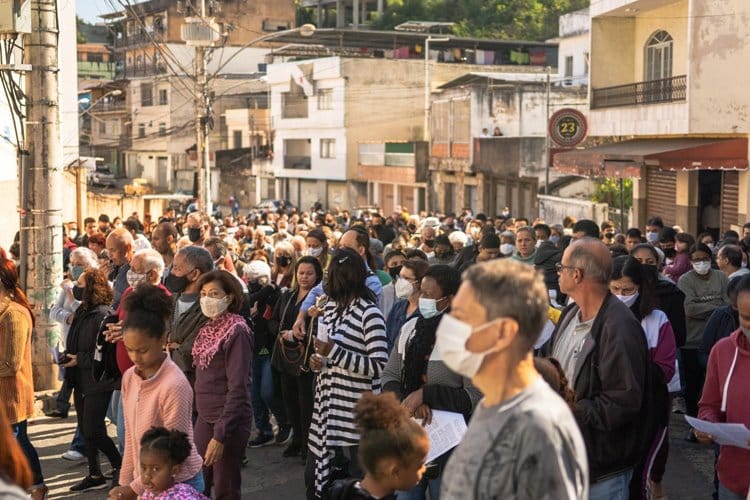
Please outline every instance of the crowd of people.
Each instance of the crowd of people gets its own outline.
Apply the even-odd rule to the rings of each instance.
[[[108,499],[241,498],[241,472],[248,448],[283,444],[282,457],[302,462],[307,499],[488,499],[493,498],[664,499],[670,412],[679,412],[714,423],[750,424],[750,392],[743,376],[750,375],[750,223],[738,232],[689,234],[652,217],[642,230],[568,217],[559,225],[513,217],[508,209],[495,218],[470,212],[437,216],[422,214],[280,209],[218,218],[196,211],[182,215],[169,210],[160,217],[86,218],[81,232],[74,222],[64,226],[64,279],[50,317],[62,327],[57,353],[62,385],[51,417],[67,418],[73,396],[78,428],[63,459],[88,462],[88,471],[70,490],[108,489]],[[26,432],[34,412],[31,355],[33,316],[18,279],[19,249],[13,246],[0,259],[0,492],[40,499],[48,494],[39,457]],[[746,499],[750,482],[750,450],[737,446],[716,446],[716,497],[722,500]],[[469,426],[458,446],[428,461],[429,429],[436,411],[460,415]],[[693,429],[685,439],[711,444],[714,437]],[[102,471],[100,455],[110,463],[111,476]],[[107,433],[107,419],[117,428],[115,437]]]

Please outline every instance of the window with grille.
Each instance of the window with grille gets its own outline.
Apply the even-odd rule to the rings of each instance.
[[[318,110],[333,110],[333,93],[332,89],[322,89],[318,91]]]
[[[144,107],[153,105],[153,85],[150,83],[141,83],[140,87],[141,97],[141,106]]]
[[[167,135],[167,130],[166,123],[162,123],[159,123],[159,136],[163,137]]]
[[[159,92],[159,104],[162,105],[167,105],[168,103],[168,93],[167,89],[160,89]]]
[[[145,124],[139,124],[138,127],[138,138],[145,138]]]
[[[335,158],[335,139],[320,139],[320,158],[326,158],[330,159]]]

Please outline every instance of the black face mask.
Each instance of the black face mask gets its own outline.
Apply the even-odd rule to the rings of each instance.
[[[76,300],[81,301],[83,300],[83,296],[85,288],[83,287],[79,287],[78,285],[74,285],[72,291],[73,296]]]
[[[289,257],[285,256],[280,256],[276,258],[276,260],[277,264],[282,267],[285,267],[291,264],[291,260]]]
[[[388,269],[388,272],[393,280],[395,281],[398,277],[402,268],[402,266],[397,266]]]
[[[170,272],[164,281],[164,284],[170,292],[178,294],[183,292],[187,287],[190,283],[189,279],[185,276],[178,276]]]
[[[452,258],[453,254],[449,252],[439,252],[441,253],[436,252],[435,255],[436,258],[442,260],[447,260]]]
[[[435,240],[433,239],[431,240],[425,240],[424,242],[427,247],[432,248],[435,246]]]
[[[199,228],[188,228],[188,237],[190,241],[194,243],[200,240],[201,236],[201,229]]]
[[[413,233],[416,232],[417,228],[416,225],[412,224],[411,224],[407,227],[409,231]]]

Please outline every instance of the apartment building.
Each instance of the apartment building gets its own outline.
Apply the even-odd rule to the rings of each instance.
[[[560,16],[558,23],[559,27],[559,36],[547,41],[551,43],[557,43],[559,47],[559,66],[555,84],[566,86],[579,86],[588,85],[590,42],[590,10],[586,8]]]
[[[643,227],[647,218],[659,215],[667,225],[676,224],[694,234],[717,223],[704,219],[704,210],[716,196],[720,199],[720,231],[739,228],[750,217],[750,177],[747,172],[750,125],[746,85],[750,55],[750,28],[743,21],[750,13],[750,4],[744,0],[709,2],[701,0],[610,0],[591,4],[591,41],[589,134],[608,144],[555,156],[555,167],[563,171],[593,177],[630,177],[634,179],[634,222]]]
[[[181,30],[187,19],[198,14],[194,2],[159,0],[152,0],[103,16],[115,31],[114,50],[116,65],[116,78],[129,80],[128,99],[132,131],[131,145],[124,153],[125,172],[128,177],[144,178],[158,191],[182,190],[193,191],[195,163],[190,161],[189,151],[195,144],[195,49],[183,42]],[[208,50],[207,69],[211,92],[214,98],[212,119],[218,124],[224,110],[231,106],[239,107],[247,105],[233,89],[243,86],[237,79],[256,79],[265,72],[267,45],[255,42],[260,36],[293,27],[295,13],[294,0],[266,0],[250,3],[225,0],[207,1],[208,14],[221,27],[221,39],[217,47]]]

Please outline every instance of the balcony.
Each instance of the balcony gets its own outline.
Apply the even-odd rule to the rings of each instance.
[[[105,101],[95,103],[89,110],[90,113],[106,113],[123,112],[127,110],[126,101],[124,100],[117,100],[119,101],[107,102],[103,102]]]
[[[166,74],[168,69],[166,64],[162,63],[158,63],[156,64],[150,64],[139,66],[126,67],[117,74],[118,78],[145,77]]]
[[[286,155],[283,157],[284,163],[284,169],[309,170],[311,169],[311,156]]]
[[[163,42],[165,38],[163,29],[159,30],[154,30],[151,32],[142,32],[116,38],[114,42],[114,47],[118,49],[153,43],[154,42]]]
[[[686,101],[687,79],[686,74],[669,78],[635,83],[604,88],[592,89],[591,98],[591,109],[596,109],[666,103]]]

